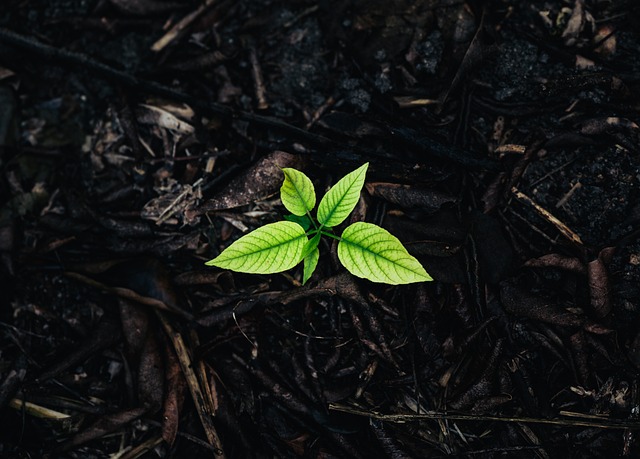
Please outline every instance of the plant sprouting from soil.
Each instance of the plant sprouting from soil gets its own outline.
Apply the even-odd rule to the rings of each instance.
[[[332,231],[348,217],[357,204],[365,179],[368,162],[341,179],[327,192],[319,203],[315,220],[311,214],[316,204],[316,193],[312,182],[304,173],[292,168],[283,168],[284,181],[280,191],[282,203],[291,214],[283,221],[264,225],[245,235],[226,248],[220,255],[205,264],[244,273],[268,274],[286,271],[303,261],[303,284],[312,276],[319,259],[319,245],[322,235],[339,240],[337,251],[339,260],[349,272],[358,277],[365,278],[375,282],[391,284],[405,284],[432,280],[419,261],[409,254],[400,241],[386,230],[374,224],[359,222],[351,224],[338,236]]]

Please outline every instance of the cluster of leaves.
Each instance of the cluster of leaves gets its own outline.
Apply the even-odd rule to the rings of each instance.
[[[339,237],[333,233],[333,229],[344,221],[354,209],[359,199],[368,166],[366,163],[340,180],[327,192],[318,205],[316,220],[310,215],[316,204],[316,193],[312,182],[304,173],[292,168],[282,168],[285,177],[281,190],[281,200],[286,209],[292,213],[286,220],[265,225],[243,236],[228,247],[217,257],[207,262],[208,265],[245,273],[267,274],[285,271],[303,261],[303,284],[312,276],[319,259],[319,242],[324,235],[338,240],[338,258],[347,270],[356,276],[376,282],[391,284],[405,284],[432,280],[418,260],[411,256],[399,240],[383,228],[370,223],[358,222],[347,227]]]

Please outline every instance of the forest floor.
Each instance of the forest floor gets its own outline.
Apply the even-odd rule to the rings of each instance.
[[[640,33],[640,6],[633,0],[372,0],[190,0],[5,0],[0,10],[0,452],[2,458],[432,458],[456,457],[579,458],[640,457]],[[318,269],[306,284],[301,284],[302,266],[273,275],[242,274],[203,265],[248,231],[287,216],[279,197],[283,166],[299,169],[311,178],[320,195],[343,176],[368,161],[366,184],[351,221],[366,221],[387,228],[422,263],[435,281],[396,286],[375,283],[349,275],[337,260],[335,243],[321,243]]]

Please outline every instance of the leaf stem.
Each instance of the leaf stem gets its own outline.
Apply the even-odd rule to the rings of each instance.
[[[323,235],[325,235],[336,240],[340,241],[343,239],[340,237],[335,235],[335,234],[324,231],[323,232],[320,228],[319,232]]]
[[[320,230],[322,229],[320,227],[319,229],[314,219],[311,215],[309,210],[306,210],[306,214],[308,218],[311,222],[316,231],[316,232]]]

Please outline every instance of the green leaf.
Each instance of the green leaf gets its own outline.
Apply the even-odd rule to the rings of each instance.
[[[359,222],[351,225],[344,230],[338,245],[338,258],[348,271],[357,277],[366,278],[370,281],[398,285],[433,280],[418,261],[410,255],[400,241],[386,230],[374,224]]]
[[[333,227],[343,222],[353,210],[359,199],[361,190],[363,186],[369,162],[365,164],[354,171],[346,175],[333,186],[322,199],[318,207],[317,216],[319,222],[326,227]]]
[[[303,173],[295,169],[289,168],[282,168],[285,178],[280,190],[281,198],[284,207],[295,215],[302,216],[306,214],[314,208],[316,201],[316,196],[313,184],[309,178]]]
[[[318,247],[322,234],[318,231],[305,245],[303,249],[301,257],[303,258],[307,257],[310,253]]]
[[[303,269],[303,277],[302,281],[303,285],[307,282],[312,275],[316,268],[318,263],[319,257],[319,250],[317,246],[304,258]]]
[[[309,230],[312,224],[311,219],[306,215],[302,216],[292,215],[285,215],[284,218],[285,220],[296,223],[303,227],[305,231]]]
[[[304,229],[297,223],[285,221],[281,221],[263,226],[243,236],[228,247],[216,258],[205,263],[207,265],[245,273],[266,274],[281,272],[289,269],[298,264],[301,259],[302,251],[307,241]]]
[[[314,272],[318,263],[319,257],[319,251],[318,247],[322,234],[318,231],[305,245],[302,252],[303,264],[303,278],[302,283],[305,284]]]

